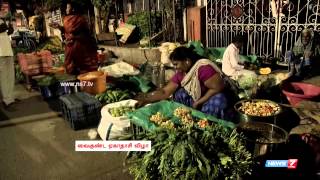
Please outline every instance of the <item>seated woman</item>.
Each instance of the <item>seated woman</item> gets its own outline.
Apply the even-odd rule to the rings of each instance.
[[[315,62],[316,58],[315,57],[319,54],[314,42],[314,33],[309,29],[304,29],[301,34],[301,35],[296,42],[293,47],[292,51],[288,51],[287,54],[289,66],[289,73],[290,79],[299,80],[312,76],[313,73],[315,68],[311,68],[317,63]]]
[[[199,110],[207,114],[215,116],[224,119],[226,114],[227,103],[227,99],[223,92],[224,84],[216,65],[208,59],[204,59],[198,55],[190,48],[182,47],[178,47],[170,54],[170,58],[177,71],[168,84],[163,88],[147,95],[146,97],[138,99],[138,106],[166,99],[173,95],[174,101]]]

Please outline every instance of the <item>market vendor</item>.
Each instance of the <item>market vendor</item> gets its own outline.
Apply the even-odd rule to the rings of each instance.
[[[240,35],[238,35],[234,37],[231,44],[227,47],[224,53],[222,61],[222,69],[223,73],[235,80],[237,80],[243,77],[256,77],[256,76],[255,72],[248,70],[246,70],[244,66],[240,64],[240,53],[239,55],[240,50],[243,45],[244,38]]]
[[[79,13],[80,8],[75,8],[77,7],[75,3],[67,3],[66,14],[68,15],[64,17],[63,22],[63,27],[56,23],[51,24],[52,27],[60,29],[61,33],[64,34],[66,46],[65,44],[65,61],[64,66],[67,72],[68,73],[77,75],[80,74],[92,71],[96,71],[98,67],[97,50],[98,49],[95,40],[91,35],[86,18]]]
[[[138,98],[138,106],[141,106],[150,103],[162,100],[167,99],[172,95],[174,101],[199,110],[205,113],[224,119],[226,114],[227,104],[227,98],[223,92],[224,88],[224,84],[216,65],[212,61],[203,58],[194,52],[193,49],[185,47],[178,47],[171,53],[169,57],[176,69],[176,73],[164,88],[148,94],[142,98]]]
[[[304,29],[301,33],[300,37],[298,39],[294,45],[292,51],[288,51],[287,54],[288,61],[289,67],[289,74],[290,78],[294,81],[298,81],[308,77],[312,76],[315,69],[318,68],[316,60],[319,60],[315,57],[319,56],[319,48],[317,48],[315,43],[314,42],[314,33],[312,30],[308,29]],[[312,68],[312,67],[316,67],[316,68]]]

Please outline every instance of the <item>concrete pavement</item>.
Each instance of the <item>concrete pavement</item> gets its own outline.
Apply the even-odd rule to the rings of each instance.
[[[130,180],[132,178],[123,166],[123,162],[124,154],[116,152],[75,152],[74,147],[75,140],[88,140],[88,130],[73,131],[63,119],[58,117],[44,118],[40,117],[36,118],[22,119],[17,119],[0,122],[0,180],[13,180],[17,179],[30,180],[42,179],[51,180],[67,180],[78,179],[85,180],[89,179],[100,180],[110,180],[114,179],[121,180]]]

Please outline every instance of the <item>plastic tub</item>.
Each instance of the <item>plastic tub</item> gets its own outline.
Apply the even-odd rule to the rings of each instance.
[[[284,95],[285,94],[289,102],[292,106],[295,106],[300,102],[304,100],[313,100],[319,96],[320,96],[320,87],[311,84],[295,82],[291,82],[293,83],[288,83],[283,85],[282,87],[282,91]]]
[[[103,72],[97,71],[93,71],[95,72],[90,72],[82,74],[77,77],[80,82],[80,90],[91,94],[98,94],[104,92],[106,89],[106,74]]]

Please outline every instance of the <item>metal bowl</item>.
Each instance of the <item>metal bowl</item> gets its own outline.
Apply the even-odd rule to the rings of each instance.
[[[237,132],[242,133],[243,137],[246,142],[248,150],[255,156],[259,156],[276,151],[280,144],[283,144],[287,142],[288,137],[288,133],[283,129],[273,124],[260,122],[243,122],[237,125]]]
[[[282,109],[280,105],[279,105],[275,102],[269,100],[261,99],[253,99],[249,100],[242,100],[238,102],[234,105],[235,110],[237,111],[240,117],[240,121],[250,122],[251,121],[264,122],[268,123],[272,123],[276,124],[276,119],[277,115],[279,115],[282,111]],[[279,107],[279,110],[273,114],[269,116],[255,116],[246,114],[240,110],[240,106],[241,107],[243,103],[248,102],[263,102],[261,101],[266,102],[272,104],[273,104]]]

